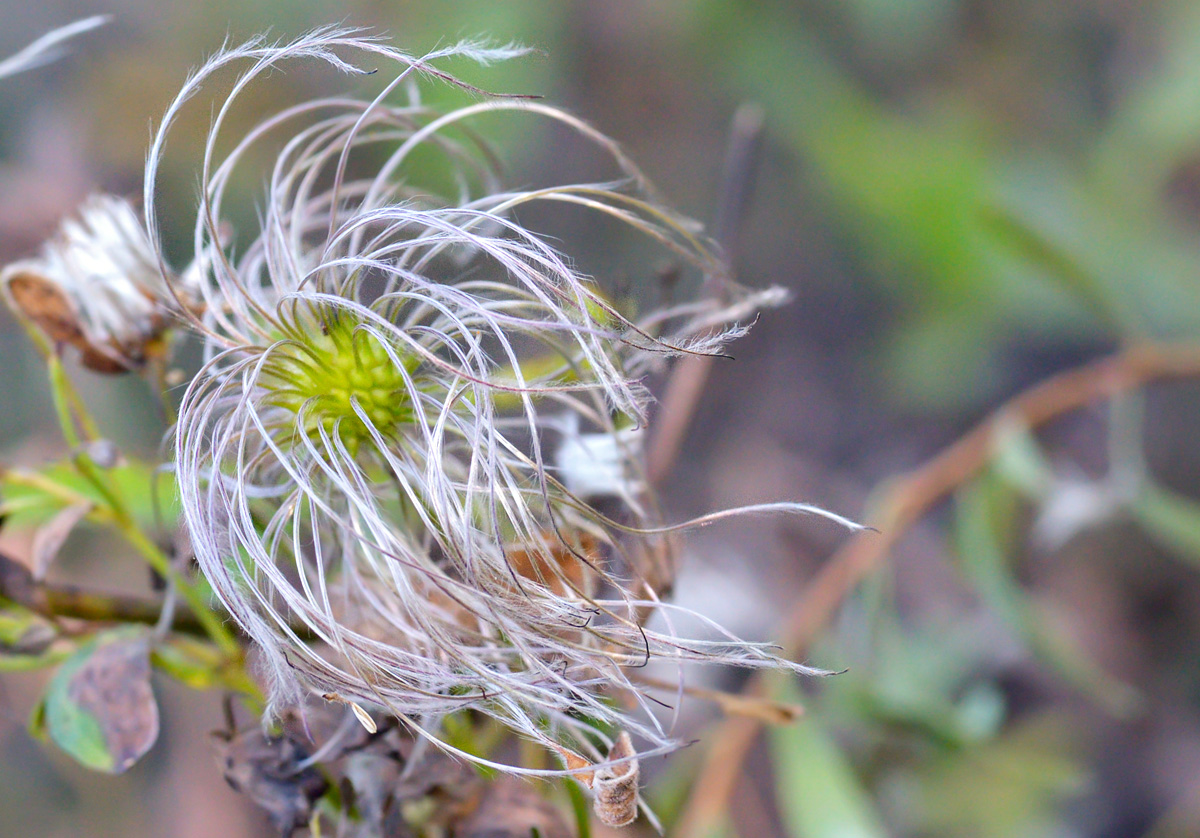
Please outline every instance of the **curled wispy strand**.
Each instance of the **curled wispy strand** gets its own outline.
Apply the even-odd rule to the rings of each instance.
[[[70,39],[105,24],[111,18],[107,15],[98,15],[76,21],[50,31],[7,58],[0,60],[0,79],[49,63],[61,55],[63,44]]]

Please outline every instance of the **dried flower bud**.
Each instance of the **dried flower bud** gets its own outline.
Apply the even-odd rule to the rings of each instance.
[[[78,210],[78,217],[66,220],[56,235],[45,244],[40,256],[11,264],[0,273],[0,284],[6,301],[17,315],[34,324],[56,345],[71,345],[80,351],[83,365],[98,372],[117,373],[140,367],[147,358],[162,352],[162,335],[169,322],[169,297],[160,276],[158,260],[137,214],[126,200],[113,196],[99,195],[89,198]]]
[[[85,442],[80,451],[88,456],[97,467],[104,469],[109,469],[121,464],[123,460],[120,448],[111,440],[102,438]]]
[[[602,823],[611,827],[623,827],[636,820],[638,808],[639,764],[629,734],[622,730],[608,754],[609,761],[631,758],[628,762],[600,767],[594,772],[592,789],[595,814]]]

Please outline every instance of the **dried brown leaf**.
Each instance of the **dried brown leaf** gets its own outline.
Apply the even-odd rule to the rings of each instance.
[[[555,536],[546,535],[541,538],[542,543],[531,546],[512,546],[505,551],[510,568],[520,577],[541,583],[558,596],[569,596],[579,591],[585,598],[591,596],[598,582],[594,568],[601,560],[600,546],[595,538],[586,533],[577,533],[578,543],[569,548],[563,544]]]
[[[88,344],[76,310],[67,296],[51,281],[32,273],[21,273],[8,281],[7,289],[12,301],[22,315],[37,326],[53,342],[67,344],[82,348]]]
[[[138,346],[119,346],[108,343],[94,343],[80,321],[78,310],[65,293],[51,280],[32,272],[21,272],[9,279],[6,285],[9,297],[22,316],[34,324],[55,344],[73,346],[80,352],[83,365],[96,372],[107,374],[120,374],[141,366],[146,357],[158,357],[164,352],[160,334],[166,323],[155,321],[153,332]]]
[[[35,581],[43,581],[48,570],[71,532],[93,509],[93,503],[82,500],[63,509],[35,531],[32,546],[32,575]]]
[[[528,782],[512,777],[502,777],[486,786],[477,809],[456,827],[454,834],[460,838],[529,838],[534,832],[542,838],[573,838],[573,832],[562,812],[541,794]]]
[[[558,753],[569,770],[581,769],[591,767],[593,763],[575,752],[555,743],[550,743],[551,747]],[[594,772],[580,772],[570,776],[590,789],[593,784]]]
[[[313,804],[328,789],[324,777],[312,767],[301,765],[309,754],[304,747],[288,736],[272,737],[265,734],[259,725],[240,733],[216,733],[217,749],[225,779],[232,788],[248,797],[267,814],[272,824],[283,838],[288,838],[296,829],[306,827],[312,815]]]

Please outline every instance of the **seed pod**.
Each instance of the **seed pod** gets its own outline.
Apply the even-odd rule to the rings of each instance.
[[[373,734],[377,732],[378,728],[376,723],[369,713],[358,704],[336,693],[326,693],[321,696],[325,701],[344,704],[349,706],[355,717],[368,733]]]
[[[593,782],[594,810],[597,817],[605,826],[620,827],[628,825],[636,819],[638,808],[639,762],[634,758],[622,764],[598,768],[595,772]],[[622,731],[608,754],[609,761],[637,756],[629,735]]]
[[[0,291],[14,313],[36,326],[54,345],[70,345],[80,352],[82,363],[93,371],[114,374],[141,367],[147,359],[163,353],[162,336],[170,321],[170,303],[149,238],[132,206],[121,198],[100,195],[89,198],[44,246],[39,256],[12,264],[0,272]]]

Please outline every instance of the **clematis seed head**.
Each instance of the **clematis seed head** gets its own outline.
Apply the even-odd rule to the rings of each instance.
[[[293,312],[281,339],[263,354],[260,386],[268,396],[264,403],[291,413],[299,427],[314,440],[323,435],[336,435],[353,450],[369,439],[372,431],[393,438],[413,417],[413,407],[406,384],[420,362],[412,355],[394,364],[397,348],[386,349],[380,336],[358,326],[350,315],[331,308],[320,311]]]
[[[192,74],[167,112],[148,157],[144,223],[157,243],[156,179],[177,114],[228,67],[241,66],[228,94],[214,104],[194,228],[194,298],[183,314],[203,341],[206,363],[184,393],[174,434],[174,467],[196,560],[223,605],[254,643],[275,712],[320,696],[337,696],[369,717],[388,713],[444,749],[437,721],[467,707],[499,719],[521,735],[602,766],[618,729],[648,745],[635,752],[642,758],[680,746],[631,672],[651,660],[816,671],[783,659],[767,644],[743,641],[701,616],[665,602],[677,531],[741,513],[821,511],[795,503],[728,511],[672,526],[661,521],[645,475],[643,444],[649,394],[643,380],[671,356],[714,353],[746,329],[736,323],[784,297],[776,288],[756,293],[732,283],[715,251],[691,223],[662,206],[647,180],[615,143],[572,115],[539,102],[484,94],[439,67],[451,55],[489,62],[522,54],[518,47],[462,43],[416,58],[356,32],[326,28],[285,44],[257,40],[222,50]],[[638,232],[698,277],[718,280],[726,295],[647,311],[614,302],[601,278],[586,276],[552,239],[520,223],[524,209],[537,205],[587,214]],[[601,180],[513,189],[503,185],[485,123],[500,117],[554,122],[604,152],[613,170]],[[285,106],[239,137],[225,137],[225,120],[246,89],[289,61],[319,62],[353,75],[364,57],[384,89]],[[259,230],[221,235],[234,176],[262,181]],[[430,106],[417,92],[420,78],[470,90],[481,100],[446,112]],[[431,160],[442,162],[454,185],[443,194],[418,184]],[[636,779],[612,788],[625,818],[636,803]],[[592,504],[599,495],[616,498],[617,509]],[[242,171],[265,159],[267,172]]]

